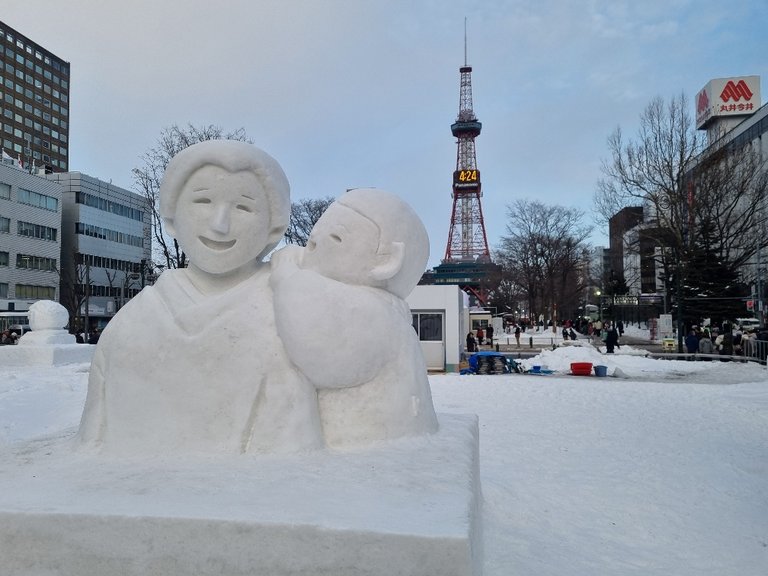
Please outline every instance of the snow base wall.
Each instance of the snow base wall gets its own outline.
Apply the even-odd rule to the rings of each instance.
[[[482,563],[481,498],[478,452],[478,424],[475,416],[440,415],[440,431],[432,436],[390,442],[370,450],[340,452],[320,451],[291,457],[265,456],[239,458],[203,457],[172,460],[139,459],[121,460],[71,452],[68,439],[47,440],[0,450],[0,556],[5,573],[19,575],[90,574],[109,575],[283,575],[386,576],[407,575],[480,576]]]
[[[44,346],[26,346],[19,344],[0,347],[0,364],[7,366],[56,366],[75,363],[87,363],[91,362],[95,349],[94,345],[74,344],[68,344]]]

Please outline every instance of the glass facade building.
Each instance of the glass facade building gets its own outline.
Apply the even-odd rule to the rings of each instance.
[[[90,327],[101,329],[125,302],[139,292],[146,282],[145,266],[151,255],[151,215],[144,196],[79,172],[49,173],[45,178],[58,184],[62,191],[62,219],[61,264],[71,281],[61,281],[61,301],[67,307],[82,309],[86,304],[86,293]]]

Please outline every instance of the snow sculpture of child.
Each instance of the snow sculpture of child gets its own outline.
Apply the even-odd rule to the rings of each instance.
[[[276,325],[289,357],[318,390],[321,424],[326,444],[331,447],[359,445],[405,436],[435,432],[437,423],[428,382],[427,370],[405,298],[416,285],[424,270],[428,258],[429,246],[425,227],[414,211],[394,194],[374,189],[353,189],[335,201],[315,224],[306,247],[289,246],[273,255],[271,281],[274,293]]]
[[[283,237],[290,211],[289,184],[279,164],[262,150],[243,142],[214,140],[195,144],[176,155],[169,163],[160,190],[160,209],[167,231],[175,237],[189,258],[189,268],[166,270],[155,285],[144,289],[119,311],[103,332],[94,355],[79,435],[80,442],[111,454],[171,454],[194,453],[234,454],[271,451],[289,451],[322,446],[316,391],[291,364],[275,331],[274,309],[269,281],[269,264],[262,260]]]
[[[65,328],[69,320],[69,314],[65,307],[57,302],[49,300],[38,300],[29,307],[29,321],[31,330],[22,336],[19,341],[19,345],[32,346],[67,345],[76,343],[75,337],[67,332]]]

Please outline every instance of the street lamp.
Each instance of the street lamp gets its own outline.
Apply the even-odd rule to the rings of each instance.
[[[599,314],[599,319],[601,324],[602,324],[603,316],[603,303],[601,295],[602,294],[600,290],[596,290],[595,295],[596,295],[598,300]]]

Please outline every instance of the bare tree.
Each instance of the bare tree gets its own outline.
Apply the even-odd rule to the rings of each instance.
[[[549,206],[537,201],[519,200],[507,208],[508,214],[507,235],[502,237],[497,255],[504,270],[504,280],[515,283],[526,297],[531,315],[538,314],[554,317],[556,311],[571,314],[575,312],[588,279],[585,240],[591,232],[591,227],[583,224],[584,213],[580,210],[556,206]]]
[[[135,277],[140,275],[126,271],[111,270],[108,268],[103,268],[108,281],[110,297],[114,298],[116,303],[115,308],[116,312],[132,297],[130,294],[131,289],[134,288],[136,281]]]
[[[78,255],[73,252],[72,267],[63,267],[56,270],[60,279],[60,286],[61,304],[67,309],[69,316],[69,329],[73,330],[80,325],[80,320],[82,309],[86,294],[84,288],[87,277],[85,265],[78,262]]]
[[[334,197],[326,196],[328,197],[317,199],[303,199],[296,202],[292,202],[289,225],[284,237],[287,243],[306,246],[309,236],[314,225],[319,219],[325,211],[334,201]]]
[[[134,183],[145,197],[152,216],[152,230],[157,258],[164,263],[164,268],[182,268],[187,266],[187,258],[177,241],[165,233],[159,211],[159,189],[162,178],[169,161],[179,152],[196,143],[209,140],[222,139],[249,141],[242,127],[233,132],[225,133],[222,128],[213,125],[199,126],[188,124],[185,128],[174,125],[162,130],[157,142],[152,148],[141,157],[142,166],[133,169]]]
[[[752,142],[732,142],[724,144],[716,144],[705,151],[690,168],[685,179],[689,225],[689,235],[687,245],[692,247],[705,228],[713,227],[708,232],[717,245],[716,257],[736,268],[741,268],[752,259],[760,249],[768,246],[768,240],[763,233],[768,222],[768,212],[765,208],[765,197],[768,190],[768,160]]]
[[[653,99],[641,115],[636,139],[625,142],[620,127],[608,139],[610,158],[602,164],[603,178],[599,181],[595,198],[596,211],[604,222],[626,206],[643,206],[645,213],[643,235],[656,244],[657,262],[669,293],[675,293],[680,347],[682,334],[682,294],[694,253],[704,240],[713,257],[737,267],[750,260],[767,239],[757,231],[764,229],[767,214],[761,208],[767,185],[766,159],[748,143],[716,143],[707,149],[692,120],[687,98],[682,94],[666,103],[660,98]],[[701,237],[714,235],[718,239],[715,243]]]

